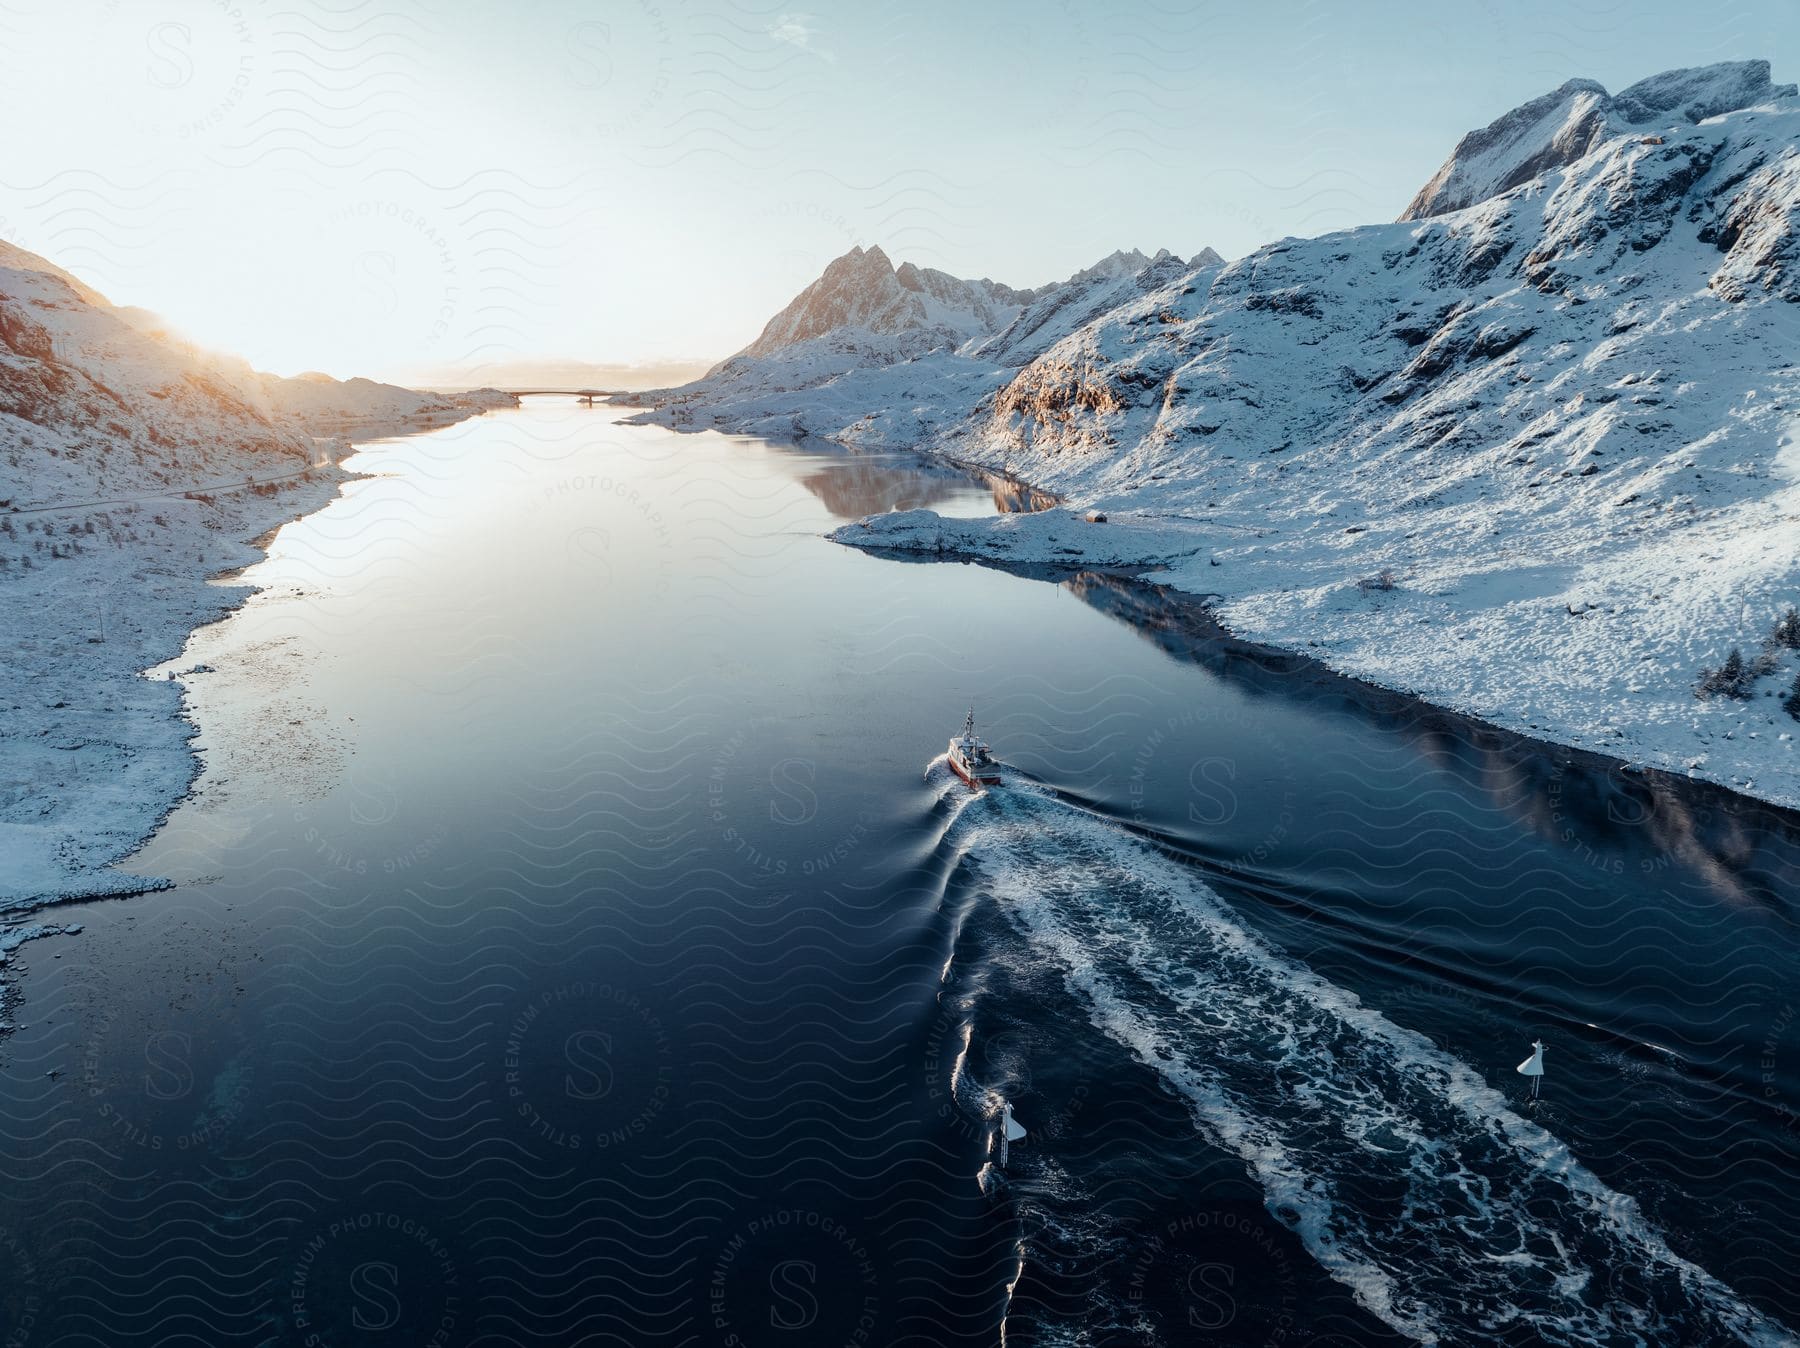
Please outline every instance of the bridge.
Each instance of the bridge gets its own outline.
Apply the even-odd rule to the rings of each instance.
[[[548,388],[509,388],[500,390],[518,397],[555,395],[574,396],[581,402],[591,406],[598,400],[604,400],[620,394],[622,390]]]

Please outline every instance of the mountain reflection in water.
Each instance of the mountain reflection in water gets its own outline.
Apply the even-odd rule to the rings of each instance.
[[[836,516],[849,521],[884,513],[936,507],[965,496],[971,481],[990,487],[994,509],[1000,513],[1026,513],[1049,508],[1058,503],[1054,496],[998,474],[946,464],[920,455],[845,455],[840,447],[833,445],[829,462],[797,479]]]
[[[1545,743],[1331,671],[1306,656],[1235,639],[1209,615],[1202,599],[1138,579],[1085,571],[1064,582],[1068,590],[1177,658],[1208,668],[1251,695],[1322,701],[1372,724],[1405,734],[1418,756],[1480,783],[1492,802],[1547,841],[1587,846],[1597,866],[1617,876],[1635,869],[1649,875],[1678,858],[1720,898],[1792,917],[1791,897],[1800,887],[1800,816],[1717,786],[1659,770],[1631,767],[1596,753]]]

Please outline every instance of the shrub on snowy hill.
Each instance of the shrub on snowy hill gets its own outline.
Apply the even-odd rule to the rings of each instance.
[[[1715,669],[1703,669],[1695,692],[1702,698],[1720,696],[1742,699],[1749,698],[1755,675],[1747,668],[1740,649],[1733,647],[1723,664]]]
[[[1800,608],[1791,605],[1776,623],[1770,637],[1774,644],[1791,649],[1800,649]]]

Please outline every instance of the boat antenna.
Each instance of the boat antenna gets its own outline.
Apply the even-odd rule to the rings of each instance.
[[[1543,1060],[1545,1046],[1542,1041],[1533,1041],[1533,1053],[1526,1061],[1520,1064],[1516,1070],[1531,1079],[1531,1098],[1534,1102],[1538,1100],[1542,1080],[1545,1070]]]
[[[972,738],[974,733],[974,722],[973,707],[971,703],[966,720],[963,734],[965,738]]]

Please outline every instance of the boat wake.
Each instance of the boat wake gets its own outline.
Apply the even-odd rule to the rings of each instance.
[[[1176,1092],[1205,1141],[1242,1159],[1268,1210],[1367,1311],[1417,1343],[1530,1342],[1573,1345],[1695,1342],[1796,1343],[1794,1336],[1670,1247],[1630,1198],[1610,1189],[1549,1132],[1519,1114],[1471,1068],[1286,956],[1244,926],[1200,876],[1137,836],[1008,770],[1004,788],[975,794],[935,764],[930,775],[951,818],[944,838],[1037,956],[1051,959],[1095,1026]]]

